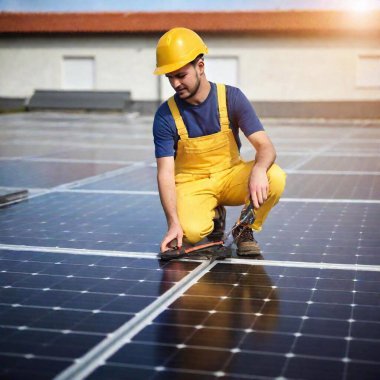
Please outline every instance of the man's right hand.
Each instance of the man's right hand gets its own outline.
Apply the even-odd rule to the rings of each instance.
[[[174,240],[177,240],[177,245],[180,249],[182,247],[183,233],[181,226],[176,224],[169,227],[169,228],[161,243],[160,248],[160,252],[164,252],[172,248],[173,248],[170,243]]]

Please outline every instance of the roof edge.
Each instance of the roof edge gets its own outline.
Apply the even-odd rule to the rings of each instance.
[[[369,13],[357,13],[350,11],[335,11],[293,10],[291,11],[238,11],[230,12],[226,11],[210,12],[75,12],[64,13],[48,12],[0,12],[0,33],[5,34],[79,33],[160,33],[177,26],[184,26],[199,32],[242,33],[264,33],[268,32],[287,33],[306,33],[357,32],[380,33],[380,11],[373,11]]]

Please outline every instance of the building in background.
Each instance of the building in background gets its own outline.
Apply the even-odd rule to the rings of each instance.
[[[155,65],[155,46],[160,35],[172,27],[183,26],[199,32],[210,49],[206,59],[206,72],[209,80],[222,82],[240,87],[252,102],[260,116],[311,117],[380,117],[380,12],[360,13],[337,11],[314,11],[158,12],[106,13],[0,13],[0,97],[4,99],[29,99],[36,90],[131,91],[135,110],[150,114],[158,104],[173,93],[165,77],[152,76]]]

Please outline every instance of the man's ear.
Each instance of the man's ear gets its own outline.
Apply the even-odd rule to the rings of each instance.
[[[199,62],[198,60],[197,65],[199,69],[201,76],[204,72],[205,68],[204,60],[203,59],[199,59]]]

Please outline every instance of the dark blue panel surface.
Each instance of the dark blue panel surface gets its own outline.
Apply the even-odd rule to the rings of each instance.
[[[110,379],[118,379],[123,368],[126,375],[138,371],[137,378],[147,376],[152,379],[171,378],[180,379],[191,371],[196,376],[235,378],[266,378],[341,379],[352,378],[362,369],[360,379],[375,379],[379,374],[379,356],[380,340],[378,334],[369,335],[369,329],[379,330],[377,324],[361,310],[366,306],[376,314],[380,308],[373,305],[380,290],[380,272],[359,272],[348,270],[281,267],[219,263],[199,280],[155,319],[135,336],[132,341],[108,359],[106,364],[90,375],[88,379],[99,379],[101,375],[107,373]],[[365,304],[359,304],[359,299],[364,300]],[[329,291],[332,296],[326,296]]]
[[[378,200],[380,197],[380,177],[374,171],[374,174],[360,174],[360,170],[357,175],[348,175],[343,172],[342,173],[322,174],[307,174],[289,173],[287,180],[287,185],[284,194],[285,197],[300,198],[312,198],[345,199]],[[334,166],[330,166],[330,170],[334,170]]]
[[[0,377],[13,379],[34,376],[40,379],[51,378],[106,338],[108,334],[114,331],[133,317],[183,278],[199,264],[184,262],[163,263],[153,259],[147,259],[65,254],[1,250],[0,255],[0,346],[1,365]]]
[[[121,145],[107,148],[106,147],[82,148],[77,148],[68,150],[61,152],[52,153],[43,157],[46,158],[50,158],[82,160],[105,161],[109,160],[112,161],[118,161],[127,163],[133,161],[142,161],[146,160],[152,162],[154,161],[154,149],[153,142],[148,138],[143,139],[139,138],[128,139],[126,143],[129,147],[127,149]],[[132,149],[130,145],[131,143],[142,146],[140,145],[144,143],[147,144],[145,149],[140,148]],[[115,142],[120,143],[120,140]]]
[[[146,252],[159,252],[159,244],[166,230],[166,226],[158,197],[148,195],[136,197],[132,195],[89,194],[65,193],[53,193],[34,198],[24,202],[3,208],[0,214],[0,243],[7,244],[15,244],[39,246],[105,250],[116,250]]]
[[[23,161],[19,160],[17,161],[2,161],[0,164],[0,186],[29,187],[33,187],[40,188],[57,186],[62,184],[71,182],[100,174],[126,166],[126,165],[105,164],[87,163],[70,163],[48,162],[43,162]]]
[[[262,231],[256,236],[261,246],[264,258],[272,260],[284,260],[308,262],[376,265],[380,265],[380,239],[377,226],[380,225],[380,204],[356,204],[344,203],[340,204],[298,202],[290,203],[281,203],[272,210]]]
[[[158,197],[149,195],[98,194],[52,193],[4,208],[0,214],[0,243],[69,248],[118,250],[144,252],[158,252],[160,242],[165,232],[166,225]],[[380,205],[353,204],[289,203],[278,204],[269,216],[263,229],[256,237],[261,246],[263,257],[270,260],[302,261],[307,262],[376,265],[380,265],[380,240],[377,229],[380,224]],[[239,215],[240,207],[230,208],[228,210],[228,226],[232,225]],[[154,222],[151,215],[155,215]]]
[[[91,379],[178,380],[302,378],[306,379],[363,380],[380,378],[380,319],[379,282],[380,249],[379,160],[379,123],[375,121],[274,119],[262,121],[277,150],[279,163],[283,168],[299,169],[288,174],[284,197],[299,198],[296,202],[280,202],[271,212],[261,233],[254,235],[261,245],[263,259],[328,264],[347,264],[351,270],[358,264],[371,265],[374,271],[363,271],[218,264],[135,336],[132,341],[112,356],[91,375]],[[33,187],[52,187],[125,167],[129,172],[73,188],[84,193],[52,193],[0,209],[0,244],[141,252],[158,252],[160,242],[166,230],[166,221],[157,195],[143,195],[139,191],[156,191],[156,170],[153,166],[152,117],[109,114],[19,113],[0,116],[0,186]],[[191,263],[159,263],[155,260],[32,252],[0,251],[0,377],[8,379],[51,379],[112,332],[132,318],[198,265]],[[227,223],[231,227],[240,213],[240,207],[228,208]],[[242,154],[250,160],[254,151],[243,137]],[[303,198],[326,198],[315,204]],[[128,190],[137,191],[135,195],[121,194]],[[141,162],[141,166],[130,167],[132,161]]]
[[[100,180],[96,182],[78,187],[80,189],[103,190],[143,191],[158,191],[157,184],[156,176],[157,170],[155,167],[148,166],[144,167],[137,168],[133,171],[110,178],[104,180]]]

